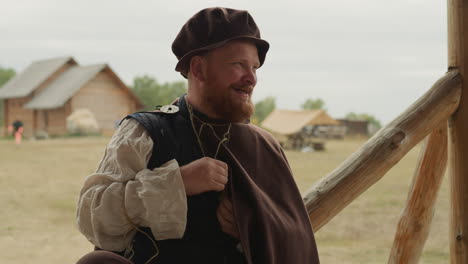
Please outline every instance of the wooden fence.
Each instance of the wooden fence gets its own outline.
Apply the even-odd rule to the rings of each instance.
[[[392,122],[383,128],[336,169],[313,186],[304,197],[305,202],[314,230],[318,230],[361,194],[380,179],[409,151],[419,142],[427,136],[408,196],[407,203],[399,221],[388,263],[418,263],[423,248],[428,235],[438,191],[447,165],[449,166],[451,189],[450,254],[452,264],[468,264],[468,88],[464,81],[468,75],[468,0],[448,0],[448,72],[434,84],[432,88]]]

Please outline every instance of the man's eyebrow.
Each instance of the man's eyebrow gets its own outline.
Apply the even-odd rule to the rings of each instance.
[[[235,62],[239,61],[242,62],[246,62],[250,61],[248,59],[244,59],[237,57],[231,57],[233,58],[228,58],[225,60],[231,62]],[[253,63],[254,65],[254,66],[258,67],[260,66],[260,62],[258,61],[257,61]]]

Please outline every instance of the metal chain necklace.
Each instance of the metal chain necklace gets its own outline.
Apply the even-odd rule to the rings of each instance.
[[[197,140],[198,144],[203,156],[207,157],[203,144],[200,138],[202,131],[205,126],[209,127],[212,131],[214,135],[219,142],[217,146],[215,154],[212,158],[217,159],[221,146],[229,140],[232,123],[229,123],[226,132],[224,133],[222,138],[219,137],[216,132],[214,128],[214,126],[223,126],[225,125],[221,125],[213,124],[205,122],[198,117],[194,114],[193,109],[190,103],[189,103],[186,98],[186,102],[188,110],[192,128]],[[201,124],[201,125],[198,131],[197,130],[195,126],[195,120],[194,122],[195,117]]]

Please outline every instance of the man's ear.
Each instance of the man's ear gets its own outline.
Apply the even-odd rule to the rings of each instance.
[[[204,65],[205,61],[204,61],[203,57],[199,56],[195,56],[191,58],[190,63],[190,75],[194,78],[202,82],[206,80],[205,72],[204,67],[205,69]]]

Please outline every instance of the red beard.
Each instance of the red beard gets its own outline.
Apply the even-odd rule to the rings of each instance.
[[[204,88],[203,94],[203,103],[206,107],[210,109],[212,113],[216,113],[216,116],[226,121],[231,122],[244,122],[248,121],[253,114],[255,109],[254,105],[249,97],[248,101],[240,103],[233,100],[232,101],[231,94],[232,91],[228,90],[219,89],[213,86],[209,85]],[[233,90],[233,84],[228,88]],[[240,87],[237,84],[236,87]],[[251,87],[250,90],[254,90]]]

